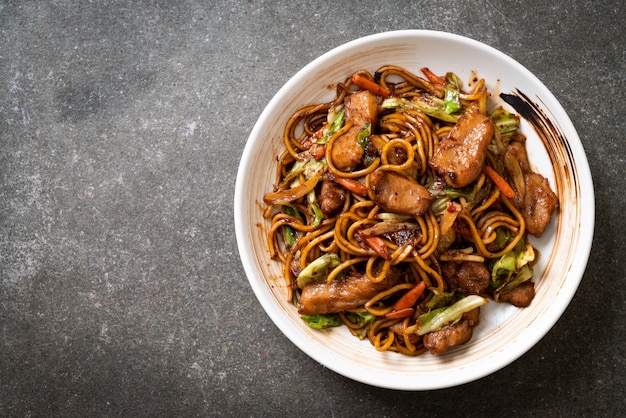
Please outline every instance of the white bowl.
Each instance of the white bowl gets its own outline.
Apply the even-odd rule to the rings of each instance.
[[[587,160],[577,132],[563,108],[551,93],[533,74],[508,56],[482,43],[457,35],[432,31],[408,30],[383,33],[358,39],[331,50],[307,65],[283,86],[264,110],[249,136],[238,171],[235,193],[235,226],[240,256],[250,284],[265,311],[282,332],[299,348],[318,362],[342,375],[374,386],[404,390],[425,390],[455,386],[486,376],[513,362],[539,341],[557,321],[573,298],[584,272],[591,247],[594,224],[594,192]],[[526,96],[538,119],[523,119],[521,130],[527,136],[529,157],[534,168],[548,178],[560,201],[558,214],[541,238],[532,241],[542,254],[535,271],[536,296],[530,307],[522,309],[506,304],[489,303],[481,310],[481,321],[469,343],[435,356],[427,353],[412,357],[393,352],[379,352],[367,341],[359,341],[343,327],[320,331],[309,328],[299,317],[295,308],[287,300],[287,293],[278,262],[269,259],[267,243],[268,222],[262,216],[262,195],[273,187],[277,155],[283,150],[282,134],[286,121],[293,112],[304,105],[328,101],[334,97],[334,85],[361,68],[371,71],[388,64],[400,65],[418,74],[420,68],[426,66],[436,73],[455,72],[467,83],[474,72],[484,78],[496,101],[500,92]]]

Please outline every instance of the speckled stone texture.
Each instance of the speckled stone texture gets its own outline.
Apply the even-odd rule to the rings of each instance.
[[[626,71],[625,7],[621,2],[561,1],[362,1],[358,2],[282,1],[4,1],[0,3],[0,416],[352,416],[357,417],[426,416],[619,416],[626,409],[625,300],[626,276],[623,265],[626,244],[624,160],[626,156],[624,83]],[[480,40],[509,54],[536,74],[559,99],[575,124],[588,155],[596,189],[596,233],[588,268],[573,302],[552,331],[524,356],[499,372],[463,386],[431,392],[408,393],[374,388],[346,379],[312,361],[279,332],[262,309],[249,286],[238,256],[233,225],[233,191],[239,157],[257,116],[282,84],[311,60],[330,49],[360,36],[396,29],[429,29],[449,31]]]

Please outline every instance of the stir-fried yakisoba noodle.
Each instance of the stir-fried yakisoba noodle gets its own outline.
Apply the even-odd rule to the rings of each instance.
[[[456,74],[437,75],[424,67],[419,75],[390,64],[372,73],[360,70],[338,85],[332,102],[308,105],[291,116],[284,130],[285,151],[279,156],[275,189],[264,195],[266,218],[272,221],[267,240],[271,257],[280,262],[292,302],[305,322],[315,329],[346,325],[356,337],[369,339],[377,350],[391,350],[415,356],[427,350],[434,354],[468,341],[479,318],[479,307],[489,299],[521,307],[528,306],[534,297],[533,266],[539,256],[527,239],[527,234],[541,236],[559,203],[547,180],[530,168],[518,117],[502,108],[490,109],[484,79],[474,79],[466,90]]]

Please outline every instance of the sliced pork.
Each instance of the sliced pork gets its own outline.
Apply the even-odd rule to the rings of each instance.
[[[320,208],[324,214],[328,216],[336,213],[343,207],[348,193],[347,190],[335,182],[333,176],[326,173],[322,178],[320,190]]]
[[[465,320],[461,320],[460,322],[443,328],[439,330],[424,335],[423,341],[424,347],[428,349],[431,354],[439,354],[445,352],[451,347],[463,344],[470,340],[472,336],[472,327],[469,321]]]
[[[457,262],[450,261],[442,263],[442,274],[451,291],[458,291],[462,293],[476,294],[477,295],[483,293],[488,289],[490,281],[490,273],[484,263],[471,261]]]
[[[451,187],[461,188],[473,182],[482,172],[488,146],[493,137],[495,128],[492,119],[480,112],[477,103],[473,103],[466,110],[446,137],[441,140],[429,164],[446,180]]]
[[[550,223],[552,214],[558,208],[558,198],[551,188],[547,179],[540,174],[533,172],[529,164],[525,145],[518,141],[511,141],[506,148],[504,159],[506,168],[516,193],[513,203],[520,210],[525,222],[528,233],[540,237]]]
[[[423,341],[424,347],[428,349],[431,354],[437,354],[445,352],[450,348],[465,343],[471,339],[474,326],[479,324],[480,308],[476,308],[472,310],[464,313],[460,321],[452,325],[447,326],[439,330],[424,335]]]
[[[342,312],[348,309],[359,307],[380,292],[392,287],[400,281],[396,274],[389,274],[381,282],[377,283],[372,282],[367,276],[355,273],[352,273],[343,278],[335,280],[329,284],[325,282],[317,282],[306,285],[302,290],[299,313],[311,315],[314,314],[325,314]]]
[[[358,142],[357,138],[359,133],[368,122],[372,127],[376,124],[378,115],[380,100],[381,98],[365,90],[348,95],[344,100],[344,105],[346,122],[353,122],[353,127],[349,129],[347,133],[336,139],[331,150],[331,158],[335,167],[343,171],[347,171],[354,168],[362,162],[364,154],[364,149]]]
[[[501,294],[498,298],[499,302],[507,302],[517,307],[525,307],[529,306],[533,299],[535,295],[534,282],[527,281],[519,285],[509,292]]]
[[[410,177],[406,177],[394,172],[380,169],[377,169],[369,175],[369,185],[373,199],[380,207],[390,212],[414,216],[418,216],[427,211],[433,199],[431,195],[426,188]]]

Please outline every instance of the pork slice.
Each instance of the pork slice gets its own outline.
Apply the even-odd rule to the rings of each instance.
[[[534,283],[529,281],[528,281],[521,284],[512,290],[506,293],[501,294],[498,299],[499,302],[507,302],[517,307],[528,307],[534,298],[535,294]]]
[[[325,314],[341,312],[361,306],[381,291],[387,290],[399,282],[398,276],[394,274],[388,274],[381,282],[375,283],[369,280],[367,276],[355,273],[351,274],[343,278],[335,280],[331,283],[321,282],[312,283],[307,285],[302,289],[299,313],[311,315],[316,314]]]
[[[362,126],[368,122],[374,125],[378,116],[380,101],[380,97],[373,94],[366,90],[364,90],[348,95],[344,100],[344,106],[346,118],[347,121],[352,121],[355,125]]]
[[[363,147],[358,142],[358,135],[362,127],[357,125],[354,125],[343,135],[334,141],[331,151],[331,158],[335,167],[343,171],[348,171],[359,165],[363,159],[365,151]]]
[[[528,233],[540,237],[550,223],[552,214],[558,206],[558,199],[556,195],[552,190],[547,179],[542,175],[533,171],[529,163],[526,148],[524,143],[514,140],[509,143],[506,148],[505,159],[507,170],[512,178],[516,193],[513,203],[521,212],[525,222]],[[515,164],[519,165],[519,169],[510,166]]]
[[[525,186],[526,192],[523,200],[522,215],[526,224],[526,228],[529,233],[538,237],[542,235],[551,220],[551,216],[558,206],[558,199],[555,193],[551,189],[548,180],[540,174],[532,172],[524,173]]]
[[[474,181],[482,172],[488,146],[494,134],[494,124],[490,117],[480,113],[477,103],[473,103],[466,110],[446,137],[441,140],[429,164],[453,187],[460,188],[468,185]]]
[[[347,122],[352,122],[353,126],[343,135],[336,139],[331,150],[331,158],[333,163],[338,170],[346,171],[354,168],[362,162],[364,154],[364,149],[359,145],[357,137],[359,133],[368,122],[372,127],[376,124],[379,110],[380,99],[381,98],[365,90],[348,95],[344,100],[344,107]]]
[[[431,195],[426,188],[413,179],[390,171],[377,169],[369,175],[369,186],[373,196],[373,200],[381,207],[390,212],[414,216],[418,216],[427,211],[433,199]]]
[[[342,208],[345,202],[347,195],[347,190],[340,185],[334,182],[332,175],[325,174],[322,179],[320,190],[320,207],[323,213],[328,216],[334,214]]]
[[[457,291],[477,295],[483,293],[488,289],[490,281],[490,273],[484,263],[471,261],[458,262],[450,261],[442,263],[442,274],[451,291]]]
[[[440,354],[455,346],[463,344],[470,340],[472,336],[472,330],[473,328],[469,320],[462,320],[452,325],[447,326],[439,330],[424,335],[423,340],[424,347],[428,349],[431,354]]]
[[[531,171],[525,146],[525,144],[519,141],[513,140],[509,142],[506,148],[505,153],[511,155],[518,163],[523,173]]]
[[[480,311],[480,307],[478,307],[470,311],[464,312],[462,316],[462,320],[466,320],[468,321],[470,326],[475,326],[479,324]]]

